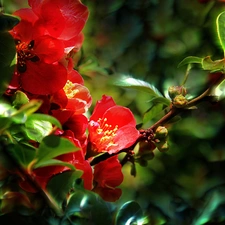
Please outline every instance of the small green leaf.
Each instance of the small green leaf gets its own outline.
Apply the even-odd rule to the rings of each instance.
[[[25,127],[26,127],[25,131],[29,139],[39,142],[46,136],[50,134],[52,130],[52,124],[50,122],[41,120],[36,120],[29,117],[25,123]]]
[[[32,120],[45,121],[50,123],[61,129],[62,129],[62,127],[59,121],[54,117],[46,114],[35,113],[33,114],[32,114],[28,116],[28,120]]]
[[[225,12],[223,12],[219,14],[216,20],[217,32],[219,40],[223,50],[225,51]]]
[[[165,111],[164,110],[164,105],[160,103],[158,104],[153,104],[150,108],[144,115],[143,119],[143,123],[145,124],[152,120],[153,119],[157,116],[161,115],[161,112]]]
[[[178,68],[185,65],[194,63],[199,64],[201,64],[203,59],[203,58],[193,56],[189,56],[187,57],[181,61],[178,65]]]
[[[121,87],[130,88],[136,90],[143,91],[149,93],[150,95],[159,96],[163,96],[158,90],[157,88],[147,82],[144,81],[139,79],[133,78],[129,76],[125,76],[118,75],[120,76],[115,76],[110,80],[108,81],[112,84]]]
[[[48,196],[55,201],[60,208],[62,207],[62,203],[66,200],[69,193],[74,186],[76,180],[81,177],[82,173],[83,172],[79,170],[73,171],[66,171],[60,174],[58,174],[52,177],[48,183],[46,189],[49,195]]]
[[[45,137],[40,144],[39,148],[38,148],[36,157],[37,163],[45,163],[43,162],[54,158],[60,155],[66,154],[67,153],[74,152],[79,150],[79,148],[75,146],[72,142],[65,138],[60,137],[52,135]]]
[[[143,212],[140,206],[137,202],[133,201],[130,201],[126,203],[119,209],[119,211],[116,216],[116,225],[119,225],[132,224],[136,222],[138,224],[139,224],[138,221],[143,220]]]
[[[75,169],[74,165],[73,165],[69,163],[64,162],[60,160],[54,159],[48,159],[50,160],[42,161],[40,162],[35,164],[34,169],[42,167],[51,166],[62,166],[70,168],[71,170],[75,170]]]
[[[208,56],[204,58],[202,62],[202,68],[205,70],[207,70],[211,72],[224,71],[225,67],[225,59],[218,60],[214,61],[212,61],[210,56]]]
[[[28,116],[26,121],[25,124],[26,129],[25,131],[27,135],[31,140],[34,140],[40,143],[43,138],[51,133],[53,128],[52,124],[57,126],[57,127],[61,128],[61,125],[59,121],[55,118],[49,115],[43,114],[35,113]]]
[[[29,98],[27,96],[24,92],[17,90],[19,91],[16,91],[13,97],[14,97],[14,99],[12,103],[13,107],[18,108],[19,108],[23,105],[28,103],[29,102]]]

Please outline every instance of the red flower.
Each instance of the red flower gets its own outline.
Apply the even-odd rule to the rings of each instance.
[[[73,70],[68,74],[68,78],[67,81],[65,85],[61,90],[57,92],[52,96],[51,101],[52,102],[58,105],[62,109],[73,111],[76,115],[85,113],[91,105],[92,101],[92,98],[89,91],[83,84],[83,80],[81,76],[77,71]]]
[[[107,152],[110,154],[115,153],[134,144],[139,136],[139,131],[135,128],[136,124],[135,118],[132,113],[128,108],[116,105],[112,98],[104,95],[101,100],[97,102],[96,106],[90,120],[88,128],[89,132],[89,139],[92,144],[92,149],[96,152]]]
[[[24,90],[34,94],[48,94],[53,93],[61,88],[65,85],[67,78],[67,70],[62,64],[58,62],[64,55],[64,46],[62,41],[56,39],[50,36],[38,34],[37,30],[36,23],[37,18],[32,14],[32,11],[27,9],[28,10],[19,10],[14,14],[21,17],[21,22],[10,32],[16,41],[17,59],[17,74],[19,74],[19,78],[18,82]],[[27,21],[27,15],[33,15]]]
[[[81,32],[84,26],[88,16],[88,12],[87,7],[81,4],[79,0],[75,1],[65,0],[45,0],[41,1],[37,0],[30,0],[29,3],[32,9],[27,8],[16,11],[14,14],[20,17],[21,21],[18,25],[14,27],[11,33],[16,42],[17,56],[17,70],[14,76],[18,76],[18,84],[14,84],[17,79],[14,79],[13,86],[21,86],[21,88],[30,93],[43,95],[48,94],[52,94],[63,88],[67,80],[67,69],[61,62],[66,53],[75,48],[77,51],[80,47],[83,40],[83,35]]]
[[[87,7],[82,4],[79,0],[72,0],[74,1],[68,0],[28,0],[29,4],[36,15],[40,18],[39,23],[45,28],[45,32],[54,37],[58,39],[65,40],[70,40],[78,36],[82,30],[85,24],[88,17],[88,11]]]
[[[101,162],[94,167],[94,181],[96,182],[96,186],[94,187],[93,191],[97,193],[106,201],[115,201],[119,199],[122,193],[121,189],[117,188],[116,187],[120,185],[122,183],[123,179],[123,175],[121,171],[122,166],[117,158],[117,156],[113,156],[113,157]]]

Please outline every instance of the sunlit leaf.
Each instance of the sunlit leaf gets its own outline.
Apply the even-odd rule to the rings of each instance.
[[[52,124],[57,126],[57,127],[61,128],[61,125],[57,119],[49,115],[43,114],[36,113],[29,115],[25,123],[26,130],[25,131],[27,135],[31,140],[34,140],[40,143],[43,138],[51,133],[53,128]]]
[[[108,204],[100,198],[100,196],[93,192],[87,190],[81,189],[79,190],[75,190],[68,202],[65,213],[66,217],[65,219],[69,218],[69,220],[74,222],[74,224],[96,224],[101,225],[112,224],[112,215],[110,209],[109,204]]]
[[[202,62],[202,68],[205,70],[207,70],[211,72],[224,71],[225,65],[225,59],[218,60],[214,61],[212,61],[210,56],[206,57],[205,57]]]
[[[178,67],[184,66],[185,65],[194,63],[199,64],[201,64],[203,59],[199,57],[193,56],[189,56],[187,57],[181,61],[178,65]]]
[[[27,119],[27,121],[25,123],[26,130],[25,128],[26,135],[30,138],[29,139],[39,142],[41,142],[41,141],[45,136],[49,135],[52,130],[52,125],[51,123],[47,121],[43,121],[31,119]]]
[[[24,92],[18,90],[17,92],[16,90],[16,92],[13,97],[14,97],[14,99],[12,103],[12,104],[15,108],[19,108],[23,105],[28,103],[29,102],[29,98],[27,96]]]
[[[109,80],[109,84],[110,83],[117,86],[126,88],[130,88],[136,90],[143,91],[149,93],[150,95],[159,96],[163,96],[158,90],[156,87],[150,84],[149,83],[139,79],[133,78],[132,77],[123,75],[124,76],[119,75],[117,76],[115,76]]]
[[[137,202],[133,201],[132,201],[125,203],[119,210],[119,211],[116,216],[116,225],[123,225],[127,224],[129,225],[136,222],[138,225],[138,221],[141,220],[143,220],[143,212],[140,206]]]
[[[62,166],[70,168],[72,170],[76,169],[75,168],[74,165],[73,165],[69,163],[64,162],[60,160],[54,159],[50,159],[45,161],[40,161],[40,162],[35,164],[34,169],[47,166]]]
[[[80,178],[82,174],[82,171],[78,170],[74,171],[75,170],[71,171],[66,171],[60,174],[58,174],[52,177],[48,183],[46,189],[50,197],[57,203],[59,207],[62,207],[62,203],[67,199],[69,193],[74,186],[76,179]]]
[[[52,135],[44,138],[43,139],[37,151],[36,159],[37,163],[45,163],[43,162],[54,158],[60,155],[72,152],[79,150],[79,148],[75,146],[72,142],[65,138],[63,138],[56,136]]]
[[[223,50],[225,51],[225,28],[224,30],[225,24],[225,12],[223,12],[219,14],[216,20],[217,30],[218,37]]]
[[[46,114],[34,113],[36,114],[33,114],[29,116],[28,115],[28,120],[34,120],[45,121],[50,123],[56,126],[61,129],[62,129],[61,123],[54,117]]]

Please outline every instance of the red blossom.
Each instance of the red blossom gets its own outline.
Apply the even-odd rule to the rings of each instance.
[[[89,134],[89,139],[92,144],[92,150],[96,152],[108,152],[109,154],[116,153],[121,150],[130,146],[135,143],[135,142],[139,136],[139,132],[136,128],[136,122],[134,117],[132,113],[128,108],[116,105],[112,98],[108,96],[103,95],[102,100],[98,101],[93,112],[92,116],[90,117],[90,121],[88,126]]]
[[[87,7],[83,5],[80,1],[62,0],[45,0],[41,1],[29,0],[30,8],[21,9],[13,13],[21,18],[20,23],[12,29],[11,33],[16,42],[17,58],[17,69],[15,73],[16,79],[13,78],[13,87],[20,87],[29,93],[43,95],[55,93],[64,87],[66,83],[68,74],[67,67],[61,63],[68,52],[74,48],[76,52],[80,48],[83,41],[83,35],[81,32],[85,24],[88,17],[88,12]]]
[[[121,188],[115,188],[121,184],[123,180],[123,176],[122,171],[121,172],[122,167],[117,157],[118,156],[114,156],[102,162],[101,162],[94,167],[94,180],[96,183],[95,187],[94,187],[93,191],[99,194],[104,200],[109,201],[115,201],[119,199],[122,193]]]
[[[68,0],[28,0],[29,4],[34,12],[40,19],[39,21],[46,30],[45,32],[56,38],[63,40],[70,40],[78,35],[82,30],[85,24],[88,17],[88,11],[87,7],[82,4],[79,0],[72,0],[74,1]]]
[[[69,111],[74,111],[74,114],[78,115],[87,112],[88,108],[90,107],[92,102],[92,98],[88,89],[83,84],[83,80],[82,78],[77,71],[73,70],[68,74],[68,78],[66,83],[64,87],[53,95],[50,101],[58,105],[62,109],[71,110]]]

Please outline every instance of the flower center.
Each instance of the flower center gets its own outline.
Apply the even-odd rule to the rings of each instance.
[[[71,99],[75,97],[74,96],[80,91],[76,89],[76,84],[72,83],[71,81],[67,80],[67,81],[63,89],[64,89],[65,93],[67,97],[67,98]]]
[[[95,140],[94,139],[96,147],[99,148],[101,145],[103,149],[104,148],[104,150],[110,150],[108,149],[114,146],[116,146],[119,144],[114,143],[114,138],[118,129],[118,125],[117,125],[114,127],[111,125],[107,123],[107,118],[99,118],[96,124],[94,121],[91,121],[91,126],[96,126],[97,124],[96,132],[97,136]],[[98,149],[98,151],[101,151],[102,149]]]
[[[16,45],[17,57],[17,68],[18,72],[23,73],[25,72],[27,68],[26,63],[27,60],[29,60],[33,62],[39,61],[40,60],[38,56],[36,55],[35,55],[33,47],[34,47],[34,40],[30,41],[30,43],[28,44],[19,40],[15,40]]]

